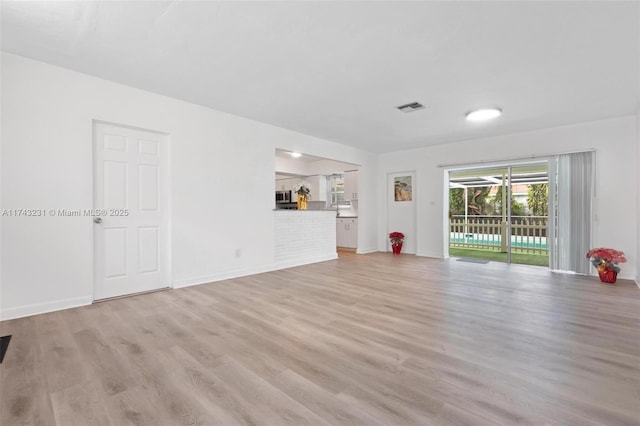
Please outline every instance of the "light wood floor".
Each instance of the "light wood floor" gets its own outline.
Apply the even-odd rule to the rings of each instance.
[[[640,290],[631,281],[619,281],[616,286],[601,284],[597,278],[551,274],[546,269],[491,263],[486,265],[385,254],[357,255],[344,251],[339,260],[210,284],[110,301],[76,309],[2,322],[1,333],[14,335],[1,369],[1,424],[82,425],[334,424],[450,425],[521,424],[548,425],[640,425]]]

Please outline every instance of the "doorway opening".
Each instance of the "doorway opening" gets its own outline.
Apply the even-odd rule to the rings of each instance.
[[[452,257],[549,267],[549,246],[547,240],[549,225],[549,174],[547,161],[530,163],[449,171],[449,253]]]
[[[297,210],[300,206],[296,202],[300,197],[304,197],[305,210],[333,211],[335,216],[335,242],[327,242],[327,246],[334,245],[338,254],[346,250],[355,252],[358,248],[358,225],[359,215],[362,211],[359,207],[360,180],[359,182],[360,165],[311,155],[302,152],[296,153],[276,147],[275,154],[275,179],[276,199],[275,210]],[[278,201],[283,198],[290,200],[286,202]],[[302,186],[308,190],[301,191]]]

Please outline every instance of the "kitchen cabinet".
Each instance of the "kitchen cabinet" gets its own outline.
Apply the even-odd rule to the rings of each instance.
[[[353,248],[357,248],[358,230],[358,218],[338,218],[336,221],[336,242],[338,247]]]
[[[327,201],[327,180],[326,176],[322,175],[315,175],[313,176],[309,176],[307,179],[311,186],[310,191],[310,201]]]
[[[302,182],[301,178],[296,177],[296,178],[281,179],[277,180],[276,181],[276,190],[281,191],[286,191],[290,190],[293,191],[296,185]]]
[[[288,190],[292,190],[292,197],[295,201],[297,199],[297,195],[295,192],[296,186],[306,182],[310,187],[310,201],[327,201],[327,179],[325,175],[311,175],[313,176],[298,177],[276,180],[276,190],[281,191]]]
[[[358,200],[359,181],[358,170],[353,170],[344,172],[344,201]]]

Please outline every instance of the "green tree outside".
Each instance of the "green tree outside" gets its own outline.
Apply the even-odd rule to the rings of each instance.
[[[496,186],[497,190],[495,196],[490,196],[491,187],[472,188],[468,188],[468,215],[502,215],[502,186]],[[527,204],[530,214],[534,216],[548,216],[548,184],[539,184],[529,185],[527,191]],[[449,208],[452,215],[464,215],[464,188],[449,188]],[[515,200],[515,196],[511,195],[511,216],[521,216],[525,215],[525,206],[521,203]]]
[[[493,208],[494,214],[501,215],[502,213],[502,198],[503,186],[497,186],[497,191],[491,202]],[[525,213],[525,209],[523,204],[516,201],[512,193],[511,196],[511,216],[523,216]]]
[[[480,187],[478,188],[468,188],[467,200],[468,204],[468,215],[490,215],[491,213],[487,199],[487,197],[492,187]],[[449,188],[449,207],[451,215],[464,215],[465,213],[464,188]]]
[[[449,210],[451,215],[464,215],[464,188],[449,188]]]
[[[527,197],[527,204],[532,215],[537,216],[548,216],[548,184],[534,184],[528,186]]]

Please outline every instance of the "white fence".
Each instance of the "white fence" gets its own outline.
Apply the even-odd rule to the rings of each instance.
[[[506,252],[507,240],[507,223],[502,221],[502,216],[468,216],[466,222],[464,216],[455,216],[450,219],[450,247],[471,248],[478,248]],[[547,237],[548,216],[512,216],[511,221],[511,252],[535,254],[548,254]]]

